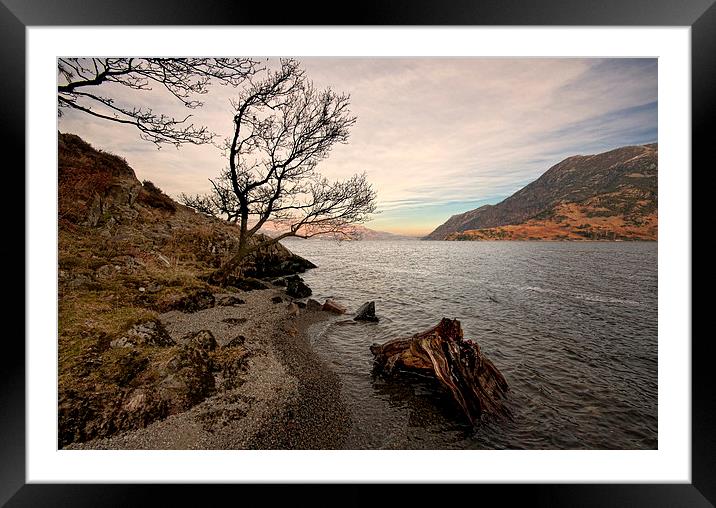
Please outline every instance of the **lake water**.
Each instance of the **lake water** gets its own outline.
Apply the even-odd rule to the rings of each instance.
[[[657,449],[657,244],[636,242],[595,243],[589,242],[474,242],[384,241],[343,242],[293,239],[284,242],[288,248],[319,266],[302,275],[320,301],[329,297],[355,311],[364,301],[375,300],[380,323],[337,324],[351,315],[338,317],[315,330],[314,349],[341,377],[343,398],[353,420],[348,448],[395,449],[421,448],[440,449],[514,448],[525,449]],[[460,319],[466,338],[474,339],[510,384],[509,403],[515,421],[486,421],[470,427],[449,396],[429,381],[388,380],[373,376],[370,344],[408,336],[437,324],[442,317]]]

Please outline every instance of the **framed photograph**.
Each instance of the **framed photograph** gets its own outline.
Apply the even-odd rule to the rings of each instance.
[[[266,25],[257,6],[213,4],[200,10],[157,1],[147,5],[2,0],[8,151],[24,145],[24,203],[26,231],[24,262],[26,291],[25,347],[10,355],[3,392],[3,479],[0,499],[10,506],[124,504],[158,488],[140,484],[351,483],[352,498],[370,501],[364,483],[459,483],[543,506],[712,506],[716,500],[713,390],[707,365],[714,348],[702,337],[692,338],[692,166],[706,155],[705,123],[714,112],[716,6],[694,0],[678,6],[620,2],[601,4],[548,2],[538,10],[471,3],[389,5],[356,14],[349,27],[327,9],[322,19],[290,8]]]

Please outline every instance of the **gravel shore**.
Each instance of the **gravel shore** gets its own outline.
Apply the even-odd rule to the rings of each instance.
[[[161,315],[160,319],[174,340],[181,343],[187,335],[202,330],[211,330],[220,347],[237,337],[243,337],[243,345],[250,353],[244,381],[239,387],[210,397],[187,411],[153,423],[145,428],[102,439],[70,445],[68,449],[338,449],[344,446],[350,423],[348,414],[340,398],[340,380],[316,354],[308,342],[311,328],[328,319],[326,312],[301,309],[298,316],[292,315],[288,307],[290,299],[281,288],[232,293],[246,303],[232,306],[218,306],[192,313],[170,312]],[[278,295],[284,300],[279,303],[271,302]]]

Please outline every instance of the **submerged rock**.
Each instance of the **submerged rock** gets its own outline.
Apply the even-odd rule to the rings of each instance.
[[[358,309],[354,318],[353,319],[357,321],[365,321],[378,322],[379,320],[375,314],[375,301],[371,301],[365,303]]]
[[[315,311],[322,310],[322,304],[316,300],[314,299],[309,298],[306,303],[306,306],[307,310],[311,311]]]
[[[322,309],[324,311],[331,312],[337,314],[345,314],[347,311],[347,309],[341,305],[330,299],[327,299],[325,303],[323,304]]]
[[[416,372],[436,378],[450,392],[472,424],[483,414],[509,416],[510,412],[505,403],[508,387],[506,380],[490,360],[483,355],[478,345],[472,341],[464,338],[459,320],[443,318],[437,326],[416,334],[411,337],[391,340],[381,345],[373,344],[370,349],[374,356],[376,370],[385,375],[392,376],[403,371]]]

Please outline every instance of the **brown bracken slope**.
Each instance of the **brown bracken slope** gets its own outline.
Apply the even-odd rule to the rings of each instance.
[[[237,226],[204,216],[174,201],[149,181],[140,182],[125,159],[97,149],[73,134],[58,134],[58,443],[61,447],[144,427],[152,422],[189,409],[221,388],[238,382],[247,356],[244,347],[214,348],[207,352],[175,344],[158,319],[160,313],[172,310],[191,312],[215,306],[214,293],[235,292],[250,285],[254,289],[268,286],[255,278],[273,278],[314,266],[279,244],[262,248],[241,267],[240,277],[234,277],[235,288],[214,288],[205,280],[237,247]],[[232,374],[215,382],[214,374],[230,370]]]
[[[657,240],[657,194],[658,144],[623,147],[596,155],[569,157],[551,168],[536,180],[496,205],[487,205],[452,217],[425,238],[435,240]]]

